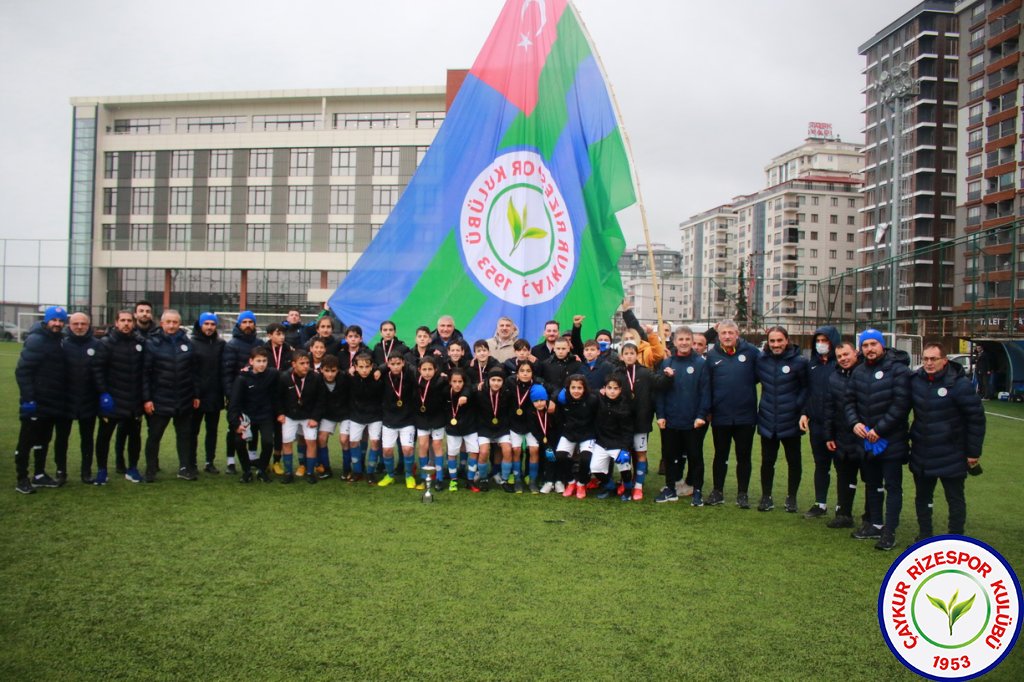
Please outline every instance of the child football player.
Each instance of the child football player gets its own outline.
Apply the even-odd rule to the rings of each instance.
[[[376,368],[373,357],[366,353],[362,353],[356,356],[355,363],[356,373],[351,377],[349,394],[350,412],[348,437],[351,458],[353,462],[362,460],[361,444],[365,431],[368,439],[368,450],[366,460],[366,475],[368,483],[372,485],[376,483],[376,470],[381,451],[382,417],[382,405],[384,385],[380,370]],[[385,458],[385,475],[378,484],[384,488],[394,482],[394,458]]]
[[[406,365],[403,357],[395,355],[387,358],[388,372],[383,376],[382,421],[383,425],[382,436],[383,453],[386,467],[388,459],[393,459],[395,446],[399,443],[404,463],[406,487],[410,489],[424,489],[422,484],[417,485],[414,473],[414,445],[416,433],[413,411],[413,407],[416,396],[417,377]]]
[[[487,477],[493,459],[495,463],[495,469],[505,470],[507,461],[510,474],[512,454],[508,419],[512,400],[509,394],[504,390],[505,374],[503,369],[492,369],[488,376],[488,388],[476,394],[476,410],[478,417],[479,470],[475,486],[471,480],[471,489],[475,492],[486,491],[489,486]],[[495,481],[503,486],[507,481],[500,472],[495,475]]]
[[[518,365],[515,377],[504,389],[511,399],[512,403],[509,424],[512,452],[511,461],[502,461],[502,476],[505,481],[503,488],[508,492],[523,493],[524,489],[522,481],[522,467],[523,443],[526,443],[531,475],[530,486],[532,492],[539,492],[535,475],[539,469],[539,460],[538,441],[533,433],[536,411],[534,405],[534,398],[531,394],[534,384],[533,364],[527,360]],[[514,476],[514,485],[508,481]]]
[[[591,463],[591,473],[603,484],[607,484],[610,479],[610,466],[613,462],[621,475],[624,487],[624,492],[621,497],[622,501],[631,500],[633,487],[630,452],[633,442],[635,415],[630,401],[622,389],[626,381],[620,374],[614,374],[605,381],[603,394],[600,398],[595,423],[596,438]],[[597,496],[600,500],[610,497],[614,492],[605,485]]]
[[[321,375],[323,379],[322,405],[322,417],[320,421],[317,443],[317,459],[323,470],[318,477],[322,479],[330,478],[332,474],[329,457],[329,445],[330,437],[337,429],[344,456],[348,454],[348,429],[349,393],[348,376],[342,372],[338,358],[334,356],[325,356],[321,366]]]
[[[468,456],[467,469],[467,479],[472,487],[476,480],[479,469],[478,457],[479,447],[476,416],[473,404],[469,398],[474,389],[467,385],[468,377],[467,370],[455,369],[449,377],[449,389],[445,397],[445,415],[448,419],[446,429],[447,441],[447,456],[449,483],[449,491],[458,491],[458,470],[460,449],[464,446]]]
[[[247,483],[252,481],[252,464],[248,456],[244,433],[259,432],[260,452],[256,474],[258,480],[269,483],[268,467],[274,442],[275,407],[279,377],[276,370],[268,369],[269,353],[264,346],[256,346],[250,353],[249,363],[250,371],[239,373],[234,382],[228,410],[228,425],[243,438],[236,439],[239,460],[242,464],[243,472],[240,482]]]
[[[567,378],[567,386],[557,396],[558,410],[562,427],[562,435],[558,443],[556,454],[556,459],[565,477],[565,469],[572,467],[568,477],[569,482],[562,495],[569,498],[574,495],[579,499],[585,499],[590,468],[589,464],[595,444],[595,421],[599,400],[595,395],[589,392],[585,377],[579,374],[574,374]]]
[[[285,473],[282,483],[291,483],[294,479],[292,472],[293,444],[300,430],[306,446],[306,455],[316,452],[317,429],[322,405],[320,394],[322,387],[322,380],[319,375],[310,370],[310,355],[304,351],[294,351],[291,370],[281,375],[278,384],[278,405],[280,410],[277,419],[282,425],[282,447]],[[315,469],[316,461],[315,457],[307,457],[305,469],[307,481],[315,484],[317,480]]]
[[[441,490],[443,485],[445,462],[444,444],[445,440],[445,395],[448,389],[447,381],[438,372],[438,360],[431,356],[426,356],[419,361],[419,378],[416,385],[416,393],[414,419],[417,439],[416,446],[420,471],[430,462],[430,452],[433,452],[435,471],[435,489]]]
[[[487,380],[487,376],[491,369],[500,368],[502,364],[490,355],[490,349],[487,340],[481,339],[474,342],[474,359],[470,362],[468,376],[471,377],[470,383],[474,386],[477,391],[484,391]]]
[[[656,389],[656,383],[668,383],[662,381],[663,374],[656,375],[649,369],[639,364],[639,348],[634,342],[626,342],[619,348],[619,358],[625,365],[621,372],[626,380],[635,415],[632,452],[635,459],[635,478],[632,499],[638,501],[643,499],[643,487],[647,470],[647,444],[654,414],[654,393]],[[626,491],[622,483],[618,492],[621,496]]]

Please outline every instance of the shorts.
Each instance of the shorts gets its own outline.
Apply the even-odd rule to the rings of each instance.
[[[476,433],[464,435],[447,435],[447,450],[450,457],[458,455],[462,446],[464,445],[467,453],[475,454],[479,452],[479,440]]]
[[[383,427],[382,446],[385,452],[391,451],[398,442],[404,447],[412,447],[415,441],[416,429],[414,425],[399,428]]]
[[[590,466],[591,472],[605,474],[609,473],[610,465],[614,462],[620,451],[619,449],[614,449],[608,450],[599,445],[595,444]],[[631,469],[631,464],[628,462],[621,465],[616,464],[616,470],[620,471],[627,471]]]
[[[321,419],[319,426],[319,433],[325,433],[332,434],[337,430],[340,435],[348,435],[350,421],[347,419],[337,422],[327,419]]]
[[[648,433],[633,433],[633,452],[646,452],[648,447]]]
[[[509,434],[503,434],[503,435],[492,437],[482,435],[478,435],[478,445],[488,445],[492,443],[503,444],[511,443],[511,439]]]
[[[540,445],[537,439],[532,433],[520,434],[514,431],[513,430],[510,434],[511,443],[513,448],[521,448],[524,440],[528,447],[536,447]]]
[[[318,426],[309,427],[307,424],[309,420],[305,419],[301,420],[295,420],[285,416],[285,421],[282,426],[282,443],[287,444],[295,441],[300,428],[305,440],[316,440],[318,430]]]
[[[587,439],[577,443],[568,440],[564,437],[560,437],[556,450],[567,452],[572,455],[577,447],[578,446],[580,452],[593,452],[595,445],[595,439]]]
[[[368,430],[368,437],[370,441],[381,441],[382,421],[377,421],[367,424],[363,424],[350,420],[346,420],[342,423],[348,425],[348,433],[351,443],[357,443],[361,442],[364,431]]]
[[[430,436],[430,440],[435,441],[439,441],[444,440],[446,433],[445,429],[442,427],[435,429],[416,429],[416,436],[419,437]]]

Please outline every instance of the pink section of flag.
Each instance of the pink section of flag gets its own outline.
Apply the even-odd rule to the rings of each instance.
[[[567,0],[508,0],[470,72],[494,88],[526,115],[530,115],[537,103],[539,77],[552,46],[557,37],[557,25],[567,5]]]

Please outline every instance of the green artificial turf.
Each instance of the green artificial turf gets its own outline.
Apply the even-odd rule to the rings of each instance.
[[[168,472],[154,485],[133,485],[118,477],[102,489],[79,483],[76,439],[73,435],[68,486],[25,497],[14,492],[13,458],[9,456],[0,494],[0,680],[232,680],[375,679],[913,680],[885,646],[876,619],[879,584],[898,552],[885,553],[800,515],[739,510],[734,503],[735,475],[731,469],[724,507],[691,508],[687,501],[656,506],[658,440],[655,432],[646,498],[642,503],[509,494],[438,493],[432,506],[399,484],[385,489],[339,482],[239,485],[235,476],[202,474],[198,483],[179,482]],[[1024,566],[1022,421],[990,417],[982,477],[968,479],[968,533],[996,547],[1020,573]],[[16,344],[0,345],[1,448],[12,454],[17,434]],[[908,472],[898,549],[914,538],[913,489]],[[989,679],[1024,680],[1024,658],[1018,646]],[[812,502],[812,460],[805,440],[801,510]],[[1024,406],[986,402],[987,409],[1024,420]],[[173,433],[166,434],[162,454],[165,471],[173,471]],[[785,465],[777,465],[776,499],[784,495]],[[936,529],[945,526],[945,503],[937,493]],[[752,495],[758,492],[759,453],[755,446]],[[710,438],[704,455],[710,477]]]

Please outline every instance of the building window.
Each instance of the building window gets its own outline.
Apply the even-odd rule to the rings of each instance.
[[[328,250],[331,252],[352,252],[354,242],[353,238],[354,228],[351,226],[329,225]]]
[[[813,240],[817,241],[818,239],[818,232],[816,231],[811,231],[810,234],[810,239]]]
[[[172,152],[171,161],[171,178],[192,178],[194,169],[194,152],[190,150],[177,150]]]
[[[149,151],[147,152],[134,152],[132,172],[132,177],[136,179],[144,179],[154,177],[155,158],[155,152]]]
[[[119,162],[119,154],[116,152],[106,152],[104,156],[104,178],[109,179],[117,179]]]
[[[228,225],[207,225],[206,251],[227,251],[229,230]]]
[[[811,214],[811,222],[814,223],[818,223],[819,221],[819,215],[817,214]]]
[[[851,234],[847,234],[847,242],[850,243],[854,243],[855,239],[855,238],[854,234],[850,233]],[[852,225],[853,224],[852,215],[851,218],[850,224]]]
[[[192,213],[193,195],[193,188],[189,187],[171,187],[169,193],[169,213],[172,215],[188,215]]]
[[[319,130],[323,128],[323,116],[318,113],[302,114],[253,115],[253,131],[286,131]]]
[[[116,250],[117,246],[116,232],[116,225],[107,223],[109,224],[103,224],[101,228],[102,240],[102,249],[107,250]]]
[[[208,190],[208,206],[207,213],[221,215],[230,213],[231,201],[230,187],[221,187],[210,187]]]
[[[342,113],[334,114],[333,118],[334,128],[353,129],[394,129],[410,127],[410,112],[363,112],[361,113]]]
[[[831,197],[830,199],[830,203],[832,207],[838,207],[838,197]],[[831,161],[831,156],[830,159]]]
[[[815,258],[819,257],[818,256],[818,249],[814,248],[813,248],[811,249],[810,250],[810,257]]]
[[[270,229],[270,225],[256,224],[249,224],[246,228],[246,250],[250,252],[261,252],[265,251],[269,243]]]
[[[378,223],[372,223],[370,226],[370,235],[371,241],[376,238],[384,224]]]
[[[830,276],[834,276],[837,272],[837,268],[835,267],[829,267],[829,274]]]
[[[838,241],[838,233],[836,232],[830,232],[829,235],[829,240],[833,242]]]
[[[191,225],[183,224],[172,224],[168,226],[168,238],[167,249],[170,251],[188,251],[190,247],[191,237]]]
[[[103,207],[102,211],[104,215],[113,215],[117,209],[117,188],[103,188]]]
[[[265,177],[272,175],[272,166],[273,150],[269,149],[251,149],[249,159],[249,170],[248,175],[251,177]]]
[[[830,224],[838,224],[838,215],[834,214],[830,214]]]
[[[292,186],[288,188],[288,213],[293,214],[308,214],[312,212],[312,206],[313,188],[310,186]]]
[[[141,119],[125,119],[115,120],[114,125],[114,134],[166,134],[171,132],[171,118],[143,118]]]
[[[314,173],[314,150],[311,148],[294,148],[290,150],[290,156],[289,175],[299,177],[312,176]]]
[[[261,186],[248,187],[247,213],[251,214],[264,215],[270,213],[271,199],[271,191],[269,187]]]
[[[354,213],[355,188],[351,186],[332,186],[330,198],[330,214],[339,215],[348,215]]]
[[[439,128],[445,119],[446,112],[442,111],[433,111],[425,112],[421,111],[416,113],[416,128]]]
[[[154,192],[153,188],[136,187],[132,189],[132,194],[131,213],[137,215],[152,215],[153,211],[153,200]]]
[[[311,226],[307,224],[303,225],[294,224],[287,227],[287,252],[306,252],[309,250]]]
[[[378,176],[390,176],[397,175],[399,171],[399,165],[400,149],[397,147],[375,147],[373,150],[373,175]]]
[[[854,198],[848,198],[848,208],[856,208],[856,199]]]
[[[850,215],[852,216],[847,216],[847,225],[850,226],[854,226],[856,223],[855,216]]]
[[[811,204],[814,206],[818,206],[820,198],[817,196],[812,196],[811,199]]]
[[[350,176],[355,175],[356,163],[356,148],[346,147],[344,148],[333,148],[331,160],[331,176]]]
[[[417,156],[416,159],[416,164],[417,168],[420,166],[429,148],[430,147],[424,146],[418,146],[416,149]]]
[[[130,227],[130,234],[129,249],[133,251],[146,251],[151,250],[153,229],[152,225],[146,224],[132,224]]]
[[[818,274],[818,267],[816,266],[810,266],[810,272],[811,276],[817,276]]]
[[[210,153],[210,168],[209,177],[230,177],[232,170],[232,150],[212,150]]]
[[[399,197],[401,190],[400,186],[392,185],[378,185],[373,187],[372,200],[372,208],[371,213],[379,215],[388,214],[392,211]]]
[[[245,131],[247,118],[243,116],[202,116],[200,117],[181,117],[176,120],[176,132],[181,133],[217,133]]]
[[[837,257],[837,250],[835,249],[830,249],[829,252],[829,258],[834,261]]]
[[[853,261],[854,257],[854,251],[852,250],[847,250],[846,253],[846,259],[851,262]]]

